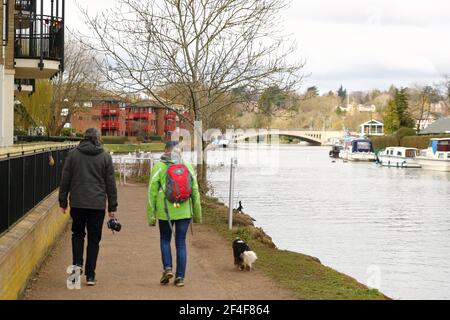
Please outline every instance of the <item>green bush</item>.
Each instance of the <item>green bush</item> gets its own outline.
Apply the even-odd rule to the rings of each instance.
[[[68,137],[72,136],[72,129],[68,128],[63,128],[61,132],[61,136]]]
[[[26,136],[28,134],[27,131],[22,130],[18,129],[15,129],[14,132],[14,136]]]
[[[127,137],[117,136],[103,136],[102,139],[103,144],[125,144],[127,141]]]
[[[393,135],[392,136],[374,137],[370,137],[371,142],[372,141],[374,149],[377,152],[384,149],[388,147],[396,146],[400,146],[399,141],[397,137]]]
[[[411,128],[403,127],[404,128],[400,128],[396,133],[396,135],[399,141],[401,141],[402,138],[409,136],[415,136],[417,131]]]
[[[431,139],[436,138],[445,138],[450,137],[450,135],[419,136],[415,135],[403,136],[402,135],[408,133],[406,130],[399,132],[395,135],[380,137],[369,137],[374,146],[375,151],[377,152],[384,149],[388,147],[400,146],[420,149],[424,149],[428,148]],[[401,138],[398,136],[402,136]]]
[[[406,147],[408,147],[420,149],[427,149],[430,143],[430,140],[436,138],[446,138],[450,137],[450,135],[435,135],[433,136],[407,136],[402,138],[401,141],[401,146]]]
[[[150,136],[149,139],[151,142],[161,142],[163,141],[163,137],[159,136]]]

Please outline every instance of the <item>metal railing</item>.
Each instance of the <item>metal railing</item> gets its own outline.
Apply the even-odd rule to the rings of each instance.
[[[113,156],[113,161],[115,170],[119,175],[119,182],[122,186],[127,184],[127,179],[134,178],[138,178],[149,177],[155,162],[152,153],[136,153],[134,154],[125,155],[119,156]]]
[[[0,159],[0,234],[6,231],[21,219],[39,203],[59,187],[63,167],[66,158],[69,152],[74,146],[56,146],[45,149],[38,149],[36,148],[32,151],[3,155]]]

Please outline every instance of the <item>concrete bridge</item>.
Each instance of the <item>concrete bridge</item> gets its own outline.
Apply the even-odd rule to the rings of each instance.
[[[298,129],[263,129],[257,130],[251,129],[253,130],[236,130],[236,134],[233,140],[240,141],[247,139],[255,139],[259,137],[263,137],[276,135],[289,137],[298,138],[303,141],[316,145],[326,145],[331,144],[333,139],[339,139],[344,137],[344,131],[313,131]]]

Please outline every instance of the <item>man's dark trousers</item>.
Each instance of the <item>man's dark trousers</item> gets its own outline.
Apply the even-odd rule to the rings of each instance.
[[[103,225],[105,217],[105,211],[88,209],[71,208],[70,212],[73,220],[72,229],[72,240],[73,264],[82,267],[83,264],[84,241],[86,234],[86,228],[87,230],[88,240],[86,264],[85,269],[85,273],[87,277],[95,277],[95,273],[100,241],[101,241]]]

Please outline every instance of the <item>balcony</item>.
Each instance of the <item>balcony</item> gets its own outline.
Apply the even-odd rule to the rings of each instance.
[[[103,108],[101,111],[102,116],[118,116],[120,113],[120,111],[115,109],[107,108]]]
[[[14,50],[16,77],[18,79],[40,79],[51,78],[64,69],[64,22],[65,0],[47,0],[43,1],[29,0],[15,0],[15,25]]]
[[[140,111],[142,112],[133,112],[131,118],[131,119],[138,120],[136,119],[151,120],[156,120],[156,114],[151,112],[146,112]]]
[[[177,118],[177,114],[174,112],[169,112],[165,115],[165,119],[168,120],[176,120]]]
[[[35,79],[16,79],[15,78],[14,87],[15,92],[26,92],[31,94],[35,92]]]
[[[177,128],[176,124],[166,124],[164,128],[165,131],[167,132],[171,132],[176,130]]]
[[[111,121],[107,120],[109,121],[102,121],[101,125],[102,129],[113,130],[119,130],[120,126],[119,122],[117,121]]]

